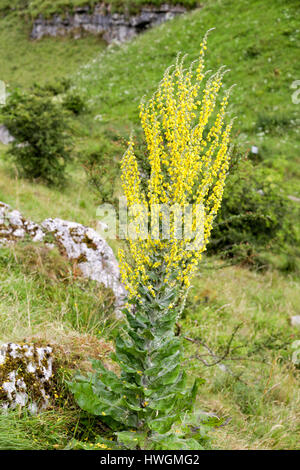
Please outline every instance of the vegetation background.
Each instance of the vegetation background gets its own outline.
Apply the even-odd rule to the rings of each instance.
[[[189,55],[189,60],[196,59],[202,37],[210,27],[216,28],[209,38],[206,68],[213,69],[224,64],[232,70],[226,77],[226,84],[237,83],[231,98],[230,113],[237,116],[234,128],[234,162],[209,252],[200,267],[191,289],[180,327],[184,337],[198,339],[198,343],[186,342],[186,365],[191,375],[206,378],[197,400],[198,408],[228,419],[228,424],[216,430],[212,437],[212,448],[231,449],[299,449],[300,426],[299,403],[299,369],[292,361],[293,344],[299,337],[299,330],[291,326],[291,317],[300,314],[299,263],[299,105],[292,102],[293,82],[300,79],[299,54],[300,11],[298,0],[203,0],[201,9],[188,0],[182,3],[191,8],[187,13],[141,35],[126,44],[107,46],[101,38],[89,35],[78,40],[71,38],[45,38],[37,42],[29,39],[33,19],[39,14],[50,15],[88,2],[81,0],[64,0],[54,1],[0,0],[0,79],[5,81],[8,91],[36,94],[38,86],[48,96],[64,99],[66,93],[61,87],[68,78],[70,132],[73,140],[72,158],[67,166],[67,182],[63,189],[22,178],[7,154],[7,147],[0,144],[0,199],[37,222],[47,217],[60,217],[94,227],[96,223],[96,206],[103,201],[113,202],[120,192],[119,162],[125,149],[128,135],[134,130],[142,159],[143,146],[138,116],[138,105],[142,96],[151,96],[166,67],[173,63],[179,50]],[[0,416],[0,449],[31,449],[64,448],[73,437],[92,443],[96,433],[109,433],[99,421],[92,419],[77,408],[63,382],[77,367],[89,369],[87,357],[106,358],[111,348],[110,342],[120,326],[113,318],[111,294],[90,281],[82,280],[57,251],[50,253],[41,246],[25,242],[10,248],[0,247],[0,342],[27,340],[52,343],[58,350],[57,381],[51,410],[34,417],[14,412]],[[227,356],[218,365],[208,366],[203,363],[203,354],[208,354],[207,345],[218,357]],[[137,11],[143,1],[111,2],[115,9]],[[78,96],[85,102],[85,109],[77,108]],[[214,357],[205,356],[209,364],[216,362]],[[226,356],[228,343],[232,338],[231,349]],[[253,146],[258,148],[257,154],[250,151]],[[117,251],[118,242],[111,245]]]

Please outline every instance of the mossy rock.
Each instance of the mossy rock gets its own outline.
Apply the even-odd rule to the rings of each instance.
[[[52,348],[49,346],[41,347],[31,344],[26,344],[7,343],[0,346],[0,407],[7,409],[7,408],[26,407],[34,413],[48,407],[49,403],[49,395],[51,388],[53,365]]]
[[[124,304],[124,300],[126,293],[124,287],[121,282],[118,263],[111,248],[104,239],[93,229],[74,222],[67,221],[57,218],[53,219],[51,218],[44,220],[41,224],[37,224],[23,217],[19,211],[13,209],[8,205],[0,201],[0,247],[22,241],[42,242],[49,248],[57,247],[61,255],[69,259],[74,267],[73,272],[78,266],[80,275],[104,285],[106,289],[111,289],[115,298],[116,316],[121,318],[120,309]]]

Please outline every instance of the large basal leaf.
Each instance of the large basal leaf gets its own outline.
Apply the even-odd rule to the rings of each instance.
[[[151,439],[152,446],[151,449],[156,450],[202,450],[204,449],[198,441],[192,438],[186,439],[176,436],[172,434],[164,435],[163,436],[157,435],[152,436]]]
[[[145,443],[147,438],[147,434],[145,432],[131,431],[121,431],[123,432],[118,432],[114,434],[117,436],[118,442],[122,444],[126,449],[138,449],[136,448],[144,449],[145,447]]]
[[[177,381],[178,378],[180,374],[180,366],[178,363],[177,365],[173,365],[169,370],[162,369],[162,370],[159,375],[154,378],[150,378],[152,379],[150,383],[152,388],[157,388],[160,386],[167,386],[172,384]]]
[[[152,362],[154,362],[154,364],[151,368],[145,369],[144,374],[150,377],[155,376],[160,377],[164,372],[172,370],[175,367],[180,363],[181,353],[178,349],[173,355],[166,358],[165,358],[163,362],[155,360],[155,363],[152,359]]]
[[[72,382],[69,386],[74,395],[75,399],[80,407],[84,410],[93,415],[99,416],[103,417],[104,422],[107,416],[111,417],[116,421],[131,426],[135,426],[137,421],[136,415],[129,413],[127,408],[124,404],[124,400],[121,396],[116,398],[116,395],[112,393],[109,400],[107,396],[104,397],[104,394],[96,394],[93,385],[89,382]]]
[[[165,413],[170,413],[176,404],[176,393],[173,393],[166,396],[155,399],[150,399],[148,407],[154,410],[157,410],[162,411]]]
[[[152,420],[149,424],[150,429],[157,432],[157,433],[162,434],[168,432],[171,428],[174,422],[178,420],[179,418],[179,413],[174,413],[171,415],[169,415],[157,418]]]

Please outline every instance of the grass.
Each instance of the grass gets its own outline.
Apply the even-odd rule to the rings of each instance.
[[[189,54],[189,60],[196,58],[201,38],[209,27],[217,27],[210,35],[206,67],[214,69],[225,63],[232,71],[226,77],[226,86],[236,83],[231,102],[230,114],[237,116],[234,138],[244,152],[253,145],[259,146],[260,165],[271,168],[285,192],[299,197],[299,170],[297,114],[299,105],[291,103],[291,83],[299,77],[299,62],[295,51],[299,40],[299,14],[296,1],[282,2],[274,0],[263,8],[258,1],[205,1],[205,7],[147,32],[126,45],[105,48],[99,38],[87,37],[80,40],[44,38],[41,42],[29,42],[29,23],[23,23],[14,12],[0,19],[1,77],[12,87],[30,88],[33,82],[45,83],[67,75],[74,79],[79,89],[88,96],[89,112],[73,120],[75,152],[80,155],[94,150],[106,155],[104,177],[106,181],[110,170],[117,167],[132,128],[139,136],[138,105],[142,95],[150,96],[167,66],[173,63],[178,50]],[[299,336],[299,331],[290,325],[290,316],[299,315],[299,279],[294,275],[284,275],[273,269],[261,273],[236,266],[221,269],[220,260],[205,258],[191,291],[181,324],[181,334],[202,340],[219,355],[224,352],[235,328],[240,325],[232,343],[232,353],[223,362],[230,371],[226,372],[218,366],[208,367],[192,356],[206,354],[205,348],[186,341],[186,366],[190,374],[202,375],[206,380],[199,393],[197,407],[232,420],[212,434],[213,448],[228,449],[299,449],[300,433],[298,370],[292,362],[292,344]],[[110,339],[119,331],[111,313],[111,294],[93,283],[78,277],[72,266],[55,251],[51,253],[42,246],[24,243],[10,248],[0,248],[0,342],[28,340],[54,344],[60,363],[58,388],[64,399],[70,400],[62,378],[77,368],[89,369],[88,356],[106,360],[111,349]],[[76,157],[69,167],[69,184],[61,191],[21,179],[7,160],[0,158],[0,199],[18,209],[26,216],[37,222],[49,217],[60,217],[94,227],[99,196],[90,191],[80,158]],[[64,448],[73,437],[91,440],[96,432],[103,432],[99,422],[91,421],[72,404],[70,408],[59,401],[53,403],[53,409],[34,417],[16,412],[0,415],[0,449],[37,449]],[[112,188],[116,194],[121,190],[118,176]],[[5,147],[0,145],[0,156],[4,155]],[[40,7],[51,3],[34,2]]]
[[[75,266],[71,266],[57,251],[48,249],[43,246],[24,243],[12,248],[1,248],[0,252],[1,280],[0,306],[1,312],[1,341],[15,340],[21,340],[25,336],[32,336],[50,327],[56,330],[60,325],[68,331],[75,330],[80,333],[92,333],[96,336],[105,329],[109,332],[109,324],[113,319],[112,315],[114,298],[109,289],[102,289],[93,281],[83,281],[78,274]]]
[[[299,11],[296,0],[283,4],[278,0],[274,0],[270,5],[262,7],[260,1],[238,1],[223,0],[219,2],[209,0],[204,8],[175,19],[149,31],[127,44],[115,47],[105,51],[88,64],[82,67],[78,75],[78,83],[87,94],[95,116],[100,116],[101,121],[88,123],[90,131],[109,128],[114,128],[120,133],[120,123],[127,132],[138,127],[138,104],[143,96],[150,97],[161,79],[166,67],[174,63],[178,51],[188,55],[188,62],[197,58],[200,40],[209,28],[217,28],[210,35],[208,43],[207,69],[215,70],[222,65],[226,65],[231,71],[226,76],[225,87],[237,84],[231,96],[230,114],[237,116],[234,128],[235,138],[244,152],[250,149],[252,145],[257,145],[264,164],[277,170],[289,191],[298,195],[299,161],[297,150],[299,137],[298,118],[298,105],[292,103],[292,84],[299,76],[300,71],[296,51],[299,44]],[[86,141],[92,139],[91,133]]]
[[[291,346],[299,334],[290,324],[290,317],[299,313],[299,297],[297,292],[298,280],[290,276],[283,276],[276,272],[261,274],[237,267],[217,269],[217,264],[209,264],[210,270],[202,269],[202,274],[194,282],[182,324],[182,334],[188,337],[201,338],[214,352],[218,351],[222,356],[236,326],[241,325],[232,342],[232,353],[227,356],[233,359],[221,361],[230,371],[226,372],[217,366],[207,367],[198,360],[188,360],[189,370],[206,379],[206,383],[199,392],[198,406],[206,411],[214,412],[218,415],[232,420],[228,424],[215,432],[213,443],[215,447],[223,449],[299,449],[300,423],[299,406],[300,396],[298,384],[298,372],[291,360],[292,350]],[[207,349],[195,345],[187,346],[187,358],[207,353]],[[206,361],[213,362],[213,358],[206,357]]]
[[[79,40],[68,38],[63,39],[49,38],[44,38],[40,41],[29,41],[31,25],[23,21],[15,14],[9,14],[4,17],[0,17],[1,24],[0,37],[0,54],[1,58],[0,77],[7,85],[8,89],[17,87],[24,88],[30,88],[35,81],[40,84],[44,84],[49,81],[54,82],[58,79],[75,73],[80,65],[84,64],[90,60],[100,51],[104,49],[105,45],[101,38],[94,36],[88,36]]]
[[[57,217],[65,219],[72,219],[80,223],[91,226],[96,226],[95,214],[96,210],[93,193],[87,187],[83,172],[78,164],[78,169],[73,167],[69,169],[69,181],[64,190],[58,191],[54,188],[50,188],[42,184],[35,183],[34,185],[30,182],[19,178],[17,171],[12,168],[7,161],[1,161],[0,170],[1,175],[0,184],[0,200],[4,201],[22,212],[25,216],[33,219],[38,222],[50,217]]]
[[[0,7],[0,11],[6,12],[12,9],[17,9],[20,13],[35,19],[41,14],[46,17],[50,17],[54,14],[63,14],[74,11],[75,8],[88,6],[92,8],[97,4],[99,4],[99,0],[34,0],[29,2],[28,0],[13,0],[13,2],[7,0],[3,0]],[[110,7],[112,11],[136,13],[146,4],[148,5],[159,6],[165,3],[163,0],[147,0],[147,3],[143,0],[105,0],[105,4]],[[168,4],[183,5],[187,8],[194,8],[197,4],[197,0],[191,0],[169,0]]]
[[[48,411],[36,416],[25,414],[21,414],[17,411],[11,411],[6,414],[0,413],[0,450],[46,450],[60,448],[63,442],[67,444],[69,437],[69,429],[75,426],[76,422],[72,413],[53,411]]]
[[[221,262],[209,259],[202,264],[202,272],[194,281],[181,324],[181,334],[188,337],[203,339],[214,352],[223,353],[236,325],[241,325],[232,344],[231,360],[223,360],[230,373],[224,371],[217,366],[207,367],[193,357],[208,351],[186,341],[186,359],[190,373],[206,378],[206,384],[201,387],[197,404],[198,408],[232,420],[227,425],[219,429],[212,435],[214,448],[229,449],[298,449],[300,428],[298,373],[291,360],[293,343],[299,336],[297,331],[290,326],[290,317],[299,313],[299,293],[297,289],[298,280],[292,276],[284,276],[275,271],[262,274],[238,267],[219,269]],[[108,314],[108,307],[100,308],[101,290],[92,284],[72,277],[64,260],[55,252],[49,260],[39,247],[30,245],[2,249],[0,258],[1,306],[1,341],[37,341],[52,345],[56,350],[62,374],[77,368],[89,370],[88,357],[100,358],[106,362],[111,348],[109,340],[118,330],[118,326]],[[3,434],[0,448],[18,448],[31,446],[41,449],[57,446],[63,447],[73,436],[71,430],[75,425],[68,424],[60,439],[54,434],[50,439],[41,431],[37,431],[37,442],[31,438],[18,442],[13,432],[9,441]],[[54,403],[50,416],[42,414],[40,420],[54,424],[54,415],[64,421],[81,422],[79,410],[73,405],[72,412],[66,416],[60,402]],[[37,423],[25,424],[14,415],[8,429],[26,425],[30,436],[34,434]],[[91,441],[98,422],[87,430],[83,424],[79,424]],[[60,394],[70,400],[63,383],[59,382],[58,389]],[[38,255],[44,259],[37,262]]]

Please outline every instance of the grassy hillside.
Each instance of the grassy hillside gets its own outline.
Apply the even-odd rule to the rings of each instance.
[[[226,426],[215,431],[212,436],[213,449],[298,449],[300,428],[298,374],[291,360],[292,344],[297,338],[297,332],[290,326],[289,317],[298,313],[300,299],[297,279],[270,272],[264,275],[236,267],[219,269],[216,262],[202,265],[202,273],[194,281],[181,325],[183,335],[194,338],[202,338],[214,352],[222,355],[235,328],[241,326],[232,343],[232,352],[223,363],[230,370],[226,372],[217,366],[209,367],[202,364],[196,357],[207,353],[206,349],[186,341],[186,365],[190,374],[206,378],[206,383],[200,387],[197,408],[231,420]],[[1,330],[0,341],[41,341],[54,347],[60,359],[62,369],[59,377],[69,376],[65,369],[88,368],[88,357],[107,359],[111,348],[109,340],[119,328],[111,315],[109,295],[93,283],[74,278],[69,265],[55,253],[50,257],[39,247],[24,246],[10,250],[1,250],[0,271],[1,292],[0,296]],[[0,449],[27,446],[39,449],[63,448],[72,437],[82,438],[83,434],[92,442],[97,426],[86,427],[86,418],[69,399],[64,386],[58,382],[59,398],[53,399],[52,409],[30,425],[26,427],[26,416],[16,422],[15,415],[0,417],[0,421],[8,436],[3,431]],[[61,421],[57,432],[52,435],[45,434],[44,426],[52,427],[55,415]],[[10,431],[16,428],[27,428],[27,438],[20,432],[16,434]],[[67,407],[62,406],[65,400],[70,401]],[[37,442],[30,437],[34,431]],[[213,358],[205,357],[206,361],[213,362]]]
[[[6,148],[0,145],[0,200],[10,204],[37,222],[47,217],[59,217],[94,226],[98,199],[88,185],[81,158],[87,152],[95,150],[106,157],[102,175],[104,184],[113,169],[117,169],[131,129],[139,136],[138,105],[143,95],[151,96],[166,67],[173,63],[179,51],[189,54],[189,61],[197,57],[202,36],[211,26],[216,28],[208,38],[207,69],[215,69],[224,64],[232,70],[226,76],[226,87],[236,84],[231,100],[230,114],[235,116],[234,139],[243,154],[255,144],[259,149],[258,167],[268,169],[271,182],[278,184],[286,196],[290,194],[300,197],[299,178],[299,105],[293,104],[291,84],[300,77],[297,49],[299,45],[299,1],[206,0],[204,7],[147,32],[127,44],[107,48],[96,38],[90,36],[80,40],[44,38],[40,43],[28,41],[29,24],[7,8],[5,17],[0,18],[0,44],[1,64],[0,77],[12,87],[30,88],[34,80],[42,84],[60,77],[71,76],[88,101],[89,111],[71,121],[75,141],[74,160],[69,167],[69,183],[61,190],[23,180],[4,156]],[[283,274],[274,269],[258,272],[239,266],[223,267],[221,260],[206,257],[194,281],[181,323],[181,335],[201,339],[218,355],[222,356],[236,328],[229,355],[220,366],[207,367],[198,357],[208,353],[206,347],[186,341],[186,367],[190,374],[204,377],[207,381],[200,390],[196,407],[228,419],[228,424],[212,433],[212,448],[231,449],[299,449],[300,425],[299,371],[292,362],[292,344],[299,336],[299,331],[290,325],[290,316],[300,314],[299,281],[298,273]],[[69,264],[56,252],[51,254],[41,246],[26,243],[10,248],[0,248],[0,341],[43,341],[56,347],[60,360],[58,398],[53,398],[52,409],[36,418],[16,414],[0,415],[0,449],[63,449],[72,437],[92,441],[96,432],[104,432],[99,421],[91,420],[76,407],[66,390],[63,379],[78,367],[88,369],[87,357],[107,358],[118,327],[112,314],[110,293],[78,277]],[[56,2],[30,2],[37,7],[53,8]],[[121,191],[118,175],[114,182],[114,193]]]
[[[242,0],[237,2],[225,0],[221,2],[211,1],[202,9],[190,13],[152,30],[128,44],[106,51],[88,65],[83,67],[78,77],[78,82],[88,93],[93,103],[95,114],[101,114],[101,125],[118,126],[122,125],[135,126],[138,122],[138,103],[143,96],[151,96],[166,67],[173,63],[178,52],[189,55],[189,61],[194,60],[197,56],[202,37],[209,28],[217,28],[210,35],[208,44],[207,69],[215,70],[223,64],[230,69],[225,81],[227,87],[236,84],[231,100],[230,114],[237,116],[234,129],[237,140],[245,151],[253,145],[258,146],[260,157],[265,165],[275,168],[277,179],[283,178],[291,190],[299,194],[299,188],[295,179],[299,177],[299,156],[297,150],[299,131],[297,124],[299,117],[299,106],[292,103],[292,84],[299,75],[299,63],[296,52],[299,45],[299,9],[296,1],[282,2],[278,0],[267,2]]]
[[[39,42],[29,41],[31,24],[26,22],[13,12],[3,17],[0,16],[1,25],[0,34],[0,55],[1,59],[0,72],[0,79],[4,81],[9,87],[24,87],[28,88],[35,82],[42,84],[48,81],[67,76],[77,71],[79,66],[91,60],[100,51],[104,50],[104,42],[97,37],[89,36],[84,38],[79,41],[71,38],[65,39],[45,38]]]

